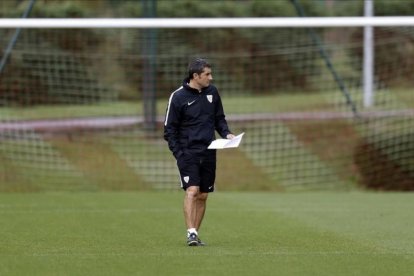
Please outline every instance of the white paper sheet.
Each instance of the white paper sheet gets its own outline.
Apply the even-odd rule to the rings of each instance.
[[[216,149],[233,148],[237,148],[242,140],[242,138],[244,134],[244,132],[236,136],[232,139],[217,139],[212,142],[208,147],[208,149]]]

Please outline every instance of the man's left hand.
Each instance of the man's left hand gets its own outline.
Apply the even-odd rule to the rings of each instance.
[[[228,139],[232,139],[235,138],[235,135],[231,134],[229,134],[225,137]]]

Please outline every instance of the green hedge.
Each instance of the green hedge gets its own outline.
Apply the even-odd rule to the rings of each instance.
[[[312,51],[297,53],[293,61],[282,55],[262,56],[260,53],[277,49],[287,49],[292,45],[286,45],[285,36],[295,40],[302,39],[299,46],[310,44],[307,32],[294,32],[278,30],[276,40],[273,30],[267,29],[259,32],[247,29],[208,30],[209,39],[200,42],[199,33],[192,30],[175,30],[174,38],[178,41],[175,46],[158,44],[160,53],[170,53],[179,57],[185,53],[204,53],[213,51],[221,56],[240,51],[246,58],[233,57],[219,60],[217,65],[227,70],[228,78],[240,84],[245,90],[253,93],[305,91],[318,91],[324,83],[315,78],[320,70],[322,61],[318,56],[311,62],[302,63],[309,60],[308,55],[316,56]],[[132,48],[126,47],[117,34],[86,30],[66,30],[64,38],[59,36],[64,31],[32,30],[27,41],[22,42],[24,34],[18,39],[23,52],[30,50],[33,43],[47,44],[50,53],[61,53],[79,71],[83,65],[84,75],[90,76],[82,87],[108,87],[104,80],[118,75],[124,82],[111,81],[120,84],[126,88],[118,96],[123,99],[134,97],[135,90],[127,90],[131,87],[140,87],[143,64],[143,60],[129,58],[141,54],[140,36],[130,35]],[[245,1],[215,0],[205,1],[183,0],[157,0],[157,17],[224,17],[297,16],[291,1],[269,1],[257,0]],[[79,17],[143,17],[142,1],[126,1],[104,0],[100,1],[62,0],[37,0],[30,16],[42,18]],[[56,88],[49,85],[46,80],[32,69],[32,57],[16,57],[12,55],[10,63],[0,77],[6,79],[16,79],[12,89],[8,87],[2,88],[8,92],[13,90],[14,95],[6,95],[10,101],[25,105],[55,103],[66,103],[72,99],[56,93]],[[376,51],[376,73],[382,84],[393,85],[396,81],[398,86],[410,84],[413,71],[411,64],[414,54],[409,42],[413,39],[411,35],[388,30],[388,36],[406,42],[393,46],[378,44]],[[344,15],[353,15],[361,13],[362,5],[356,1],[335,1],[331,8],[327,9],[325,1],[309,1],[299,0],[308,16]],[[118,51],[113,54],[120,64],[110,64],[112,72],[104,74],[97,74],[101,68],[108,68],[108,64],[89,61],[78,56],[91,57],[101,49],[109,46]],[[19,17],[27,7],[28,1],[11,1],[0,2],[0,14],[4,17]],[[375,8],[384,15],[391,15],[402,11],[402,0],[390,1],[376,1]],[[168,91],[175,87],[177,79],[169,80],[169,70],[160,66],[157,69],[159,91]],[[362,51],[360,47],[356,47],[354,52],[349,53],[350,58],[362,58]],[[361,43],[362,39],[361,32],[356,32],[349,43]],[[0,30],[0,35],[6,39],[2,42],[6,45],[11,30]],[[100,96],[92,95],[81,95],[93,101],[102,101]],[[30,83],[20,83],[19,75],[26,77]],[[407,9],[414,10],[413,1],[408,1]],[[14,96],[26,94],[24,102]],[[347,68],[345,70],[359,72],[361,68]],[[66,88],[60,88],[62,95],[69,94]],[[164,36],[164,30],[159,30],[159,37]],[[274,68],[278,68],[278,77],[273,73]],[[0,96],[5,93],[0,87]],[[352,64],[361,64],[361,60]],[[386,7],[391,13],[386,14]],[[41,95],[36,98],[32,95]]]

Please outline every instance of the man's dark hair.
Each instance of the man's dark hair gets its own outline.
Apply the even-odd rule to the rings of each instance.
[[[204,68],[211,68],[211,67],[210,63],[206,60],[202,58],[195,58],[189,63],[188,68],[188,77],[191,79],[193,79],[193,74],[195,73],[200,74],[203,72]]]

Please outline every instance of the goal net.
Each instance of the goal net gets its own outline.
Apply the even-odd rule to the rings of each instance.
[[[235,134],[246,132],[240,148],[218,151],[217,189],[306,190],[348,190],[360,187],[407,190],[414,188],[414,95],[413,90],[414,50],[414,26],[374,26],[374,97],[372,106],[366,108],[363,103],[363,23],[355,27],[329,25],[329,20],[324,27],[261,26],[257,27],[139,27],[135,26],[57,28],[51,25],[21,29],[16,41],[12,43],[16,28],[0,26],[0,53],[5,63],[0,73],[0,190],[5,191],[179,189],[176,163],[162,137],[165,110],[170,93],[180,86],[185,75],[188,62],[192,57],[205,57],[212,63],[214,83],[219,89],[229,126]],[[101,18],[100,23],[111,24]],[[202,19],[207,26],[210,20]],[[5,51],[12,44],[11,52]]]

